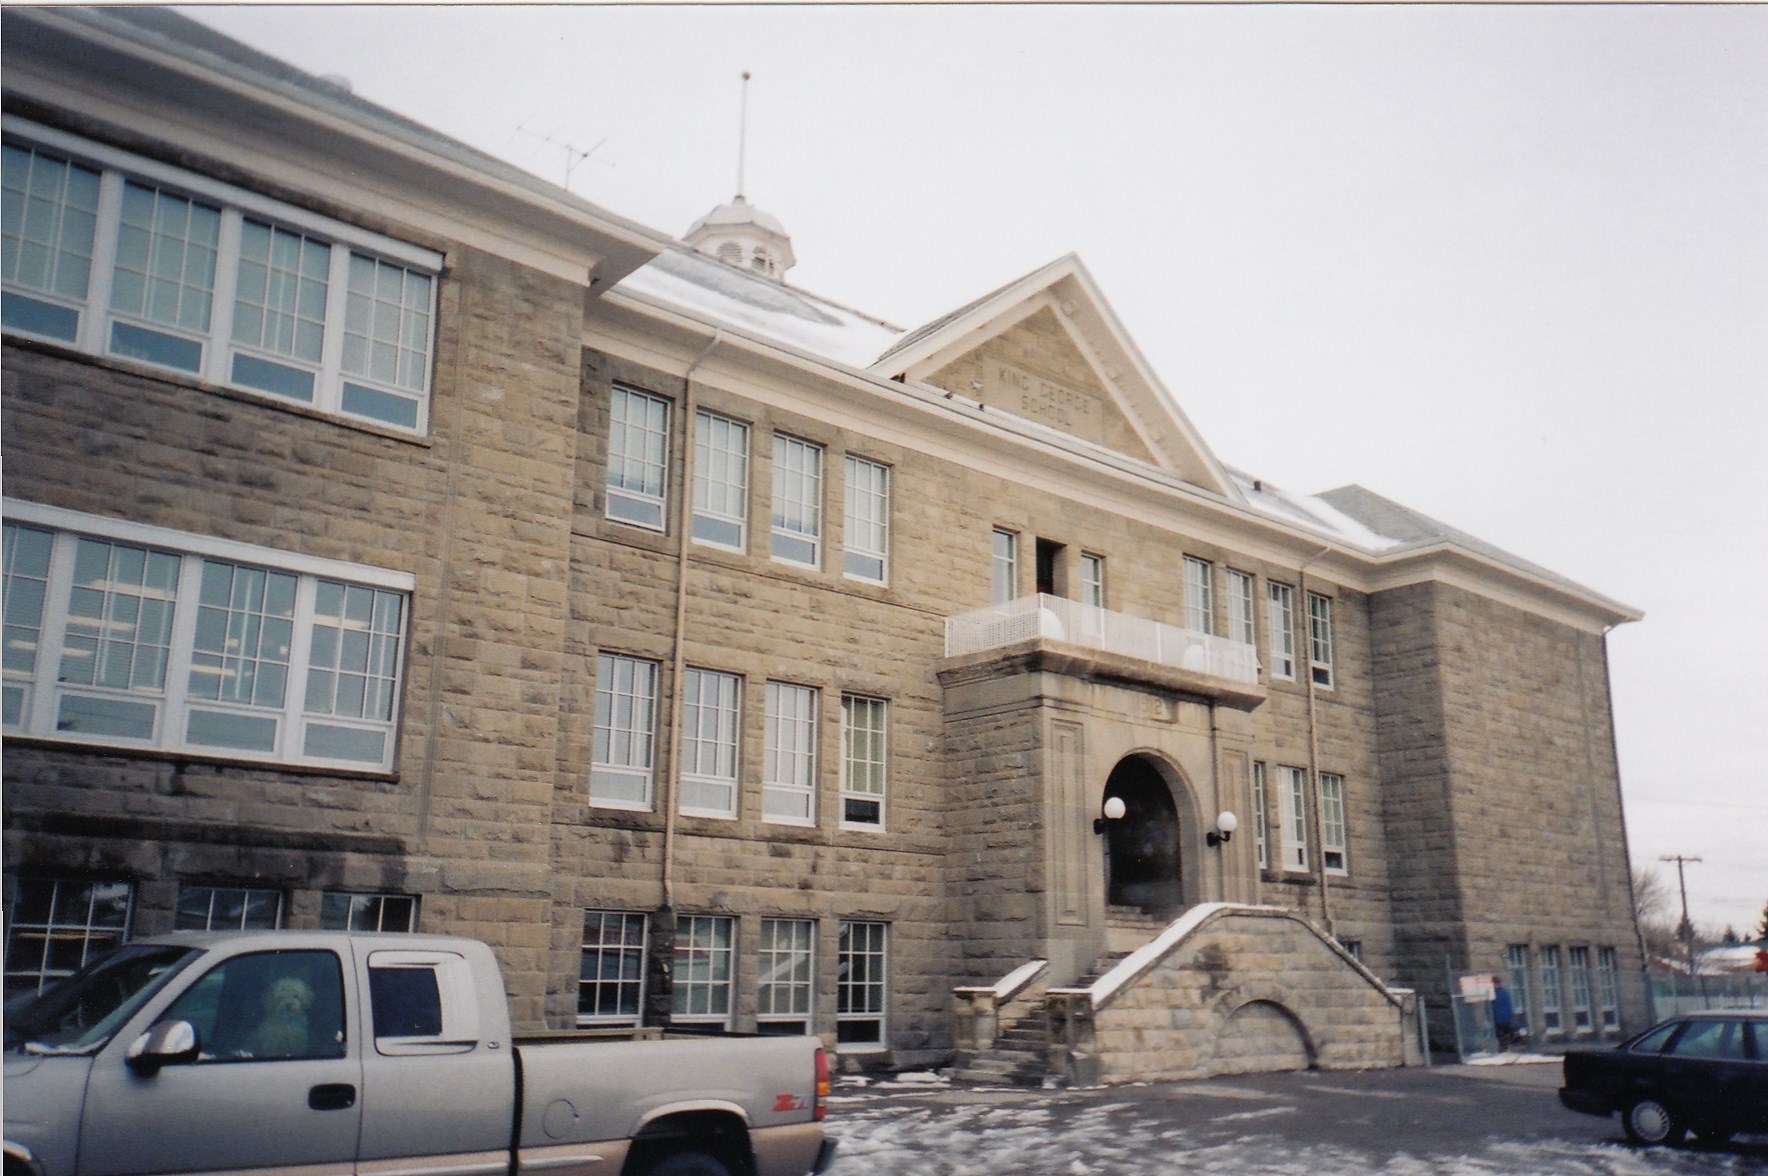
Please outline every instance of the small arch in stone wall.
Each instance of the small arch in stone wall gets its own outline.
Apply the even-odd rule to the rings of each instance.
[[[1232,1010],[1220,1019],[1208,1072],[1219,1075],[1294,1071],[1314,1068],[1318,1057],[1317,1047],[1303,1022],[1292,1011],[1282,993],[1262,992],[1256,994],[1230,993],[1217,1007]]]

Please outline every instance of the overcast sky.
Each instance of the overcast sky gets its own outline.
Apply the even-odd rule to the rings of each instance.
[[[1609,637],[1615,716],[1634,865],[1685,853],[1690,911],[1701,926],[1752,932],[1768,903],[1768,39],[1768,8],[1725,6],[740,6],[541,8],[210,7],[186,12],[307,70],[347,76],[359,94],[561,183],[572,145],[572,191],[672,235],[736,192],[740,72],[751,70],[745,185],[749,200],[784,221],[799,260],[790,283],[909,327],[1075,250],[1164,383],[1221,460],[1297,492],[1358,483],[1572,577],[1647,614]]]

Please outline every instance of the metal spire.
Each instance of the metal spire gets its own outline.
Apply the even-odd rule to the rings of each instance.
[[[746,149],[747,92],[751,74],[746,70],[741,73],[742,84],[740,104],[738,169],[736,195],[738,201],[744,200]]]

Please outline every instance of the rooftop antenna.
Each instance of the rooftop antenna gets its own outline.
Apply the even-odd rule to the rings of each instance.
[[[736,198],[741,201],[744,197],[746,149],[747,94],[751,73],[746,70],[741,73],[742,82],[740,104],[738,172]]]
[[[573,172],[583,162],[591,158],[609,139],[604,137],[588,150],[583,150],[571,142],[558,138],[556,130],[553,134],[544,134],[531,130],[525,124],[516,128],[519,133],[526,134],[562,151],[564,155],[563,187],[569,191]],[[598,158],[597,162],[612,167],[613,163]]]

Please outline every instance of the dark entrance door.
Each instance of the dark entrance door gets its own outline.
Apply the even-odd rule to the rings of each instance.
[[[1151,913],[1168,913],[1182,906],[1177,812],[1166,783],[1151,764],[1137,757],[1121,761],[1111,772],[1103,797],[1118,797],[1125,803],[1125,817],[1106,824],[1107,902],[1112,905],[1137,907]]]

